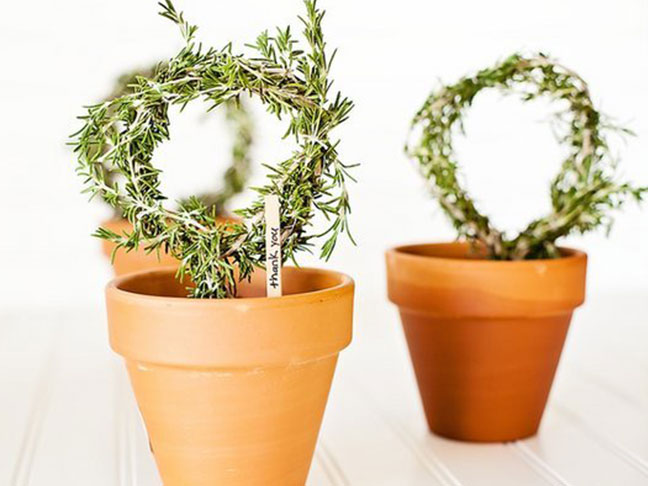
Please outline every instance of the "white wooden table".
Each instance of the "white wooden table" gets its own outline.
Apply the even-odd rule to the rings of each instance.
[[[395,308],[386,302],[359,294],[356,302],[357,312],[354,344],[341,356],[308,485],[397,486],[433,485],[450,486],[533,486],[537,485],[622,486],[648,485],[648,295],[594,297],[576,314],[539,436],[519,442],[490,445],[472,445],[447,440],[428,434]],[[0,486],[159,486],[159,481],[121,362],[108,349],[103,310],[25,310],[0,313]]]

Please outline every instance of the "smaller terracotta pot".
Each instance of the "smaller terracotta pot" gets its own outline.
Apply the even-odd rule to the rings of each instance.
[[[115,276],[121,276],[130,273],[148,270],[158,269],[167,267],[177,265],[177,260],[170,255],[164,252],[153,252],[147,253],[142,247],[136,250],[128,251],[121,249],[116,253],[113,263],[113,269]],[[111,219],[101,224],[101,226],[121,235],[124,231],[130,231],[132,227],[129,221],[124,219]],[[102,251],[109,260],[112,258],[112,254],[116,245],[108,240],[102,240]],[[221,218],[222,222],[234,222],[239,221],[235,218],[230,216]]]
[[[113,261],[113,270],[115,275],[119,276],[134,272],[149,270],[177,265],[177,260],[170,255],[164,252],[157,253],[155,252],[147,253],[142,247],[136,250],[128,251],[122,249],[118,250]],[[129,221],[124,219],[113,219],[104,222],[101,226],[118,234],[131,230],[132,227]],[[101,240],[102,251],[108,259],[112,258],[113,251],[116,245],[110,241],[106,240]]]
[[[108,285],[106,293],[110,342],[113,349],[124,357],[138,404],[145,423],[164,486],[303,486],[307,477],[339,352],[351,341],[354,284],[348,276],[336,272],[314,269],[286,267],[283,271],[284,297],[265,298],[265,272],[255,271],[250,283],[242,282],[237,299],[186,299],[186,285],[176,280],[172,269],[143,272],[115,279]]]
[[[510,441],[533,435],[537,432],[551,387],[573,311],[584,301],[587,256],[579,251],[563,248],[561,258],[549,260],[493,261],[473,254],[467,244],[451,243],[403,246],[387,251],[388,298],[398,305],[428,424],[432,432],[453,439],[486,442]]]

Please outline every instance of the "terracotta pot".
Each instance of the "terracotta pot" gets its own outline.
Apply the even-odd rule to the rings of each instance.
[[[564,257],[552,260],[492,261],[472,254],[468,245],[460,243],[403,246],[387,251],[388,294],[391,301],[398,305],[429,427],[432,432],[453,439],[486,442],[509,441],[533,435],[538,430],[573,311],[584,301],[587,257],[583,252],[561,248]]]
[[[145,423],[164,486],[305,485],[339,352],[351,341],[354,284],[349,277],[335,272],[315,269],[287,267],[283,269],[284,297],[265,298],[265,272],[256,271],[251,282],[240,286],[241,298],[217,300],[185,298],[185,285],[175,280],[173,269],[157,270],[133,274],[113,280],[106,290],[111,348],[124,357],[138,404]]]
[[[113,269],[116,276],[120,276],[129,273],[171,266],[177,264],[177,260],[164,252],[160,252],[159,259],[157,252],[147,253],[144,249],[140,248],[138,250],[128,251],[120,249],[115,256],[113,263]],[[121,219],[112,219],[101,224],[101,226],[114,232],[120,234],[131,229],[131,225],[127,220]],[[101,240],[102,247],[102,251],[107,258],[110,259],[116,244],[106,240]]]
[[[177,260],[167,253],[160,252],[159,257],[156,252],[147,253],[142,247],[141,249],[131,251],[119,250],[115,256],[113,264],[113,269],[116,276],[119,276],[134,272],[156,269],[177,265]],[[102,223],[101,226],[114,232],[120,234],[131,229],[131,223],[124,219],[112,219]],[[108,240],[101,240],[102,244],[102,251],[109,260],[112,256],[112,253],[116,245]],[[230,217],[224,217],[221,221],[237,221],[237,219]]]

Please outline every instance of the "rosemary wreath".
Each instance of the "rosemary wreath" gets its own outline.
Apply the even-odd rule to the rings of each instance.
[[[253,143],[253,123],[244,103],[233,100],[228,100],[224,103],[225,109],[225,117],[233,136],[233,143],[231,151],[231,162],[224,174],[221,188],[215,192],[207,192],[197,197],[207,208],[212,208],[216,215],[225,215],[225,204],[233,197],[243,191],[251,171],[250,149]],[[110,102],[116,99],[133,93],[140,77],[149,80],[154,78],[157,72],[164,64],[156,65],[146,68],[126,73],[119,76],[110,95],[102,101]],[[117,179],[118,173],[113,173],[110,167],[104,167],[104,180],[107,185],[113,186]],[[114,207],[115,218],[121,217],[121,211],[119,207]],[[103,152],[107,151],[108,147],[103,147]]]
[[[180,261],[178,278],[189,276],[194,285],[189,291],[190,296],[201,298],[235,297],[238,280],[249,278],[255,267],[263,267],[265,258],[263,195],[279,195],[283,259],[294,259],[295,252],[310,248],[314,237],[328,235],[320,250],[323,258],[330,257],[340,233],[348,232],[347,217],[350,211],[346,184],[349,167],[338,160],[337,142],[330,139],[330,131],[345,120],[354,104],[339,93],[329,101],[331,57],[327,56],[321,25],[324,12],[317,9],[315,0],[305,0],[307,16],[302,19],[308,50],[300,50],[289,28],[279,29],[273,37],[264,31],[251,46],[255,56],[249,58],[233,52],[231,43],[221,49],[205,48],[194,40],[197,27],[187,22],[170,1],[162,2],[160,14],[178,25],[186,45],[159,69],[152,79],[138,77],[132,93],[88,108],[82,119],[85,125],[71,137],[78,159],[77,172],[86,180],[86,192],[99,195],[120,209],[133,226],[133,231],[122,236],[100,227],[97,236],[113,241],[118,248],[135,249],[141,244],[149,251],[167,251]],[[205,99],[214,108],[229,101],[236,101],[245,95],[256,95],[272,114],[290,119],[285,137],[293,137],[297,146],[290,157],[269,168],[271,173],[265,186],[256,189],[260,196],[247,208],[235,212],[245,219],[243,223],[219,223],[207,206],[196,197],[180,203],[177,209],[166,209],[159,187],[158,171],[152,163],[153,153],[158,144],[169,138],[169,105],[183,106],[198,98]],[[316,209],[329,220],[330,226],[319,236],[308,231]],[[124,177],[124,188],[106,183],[103,166]],[[107,151],[97,151],[95,147],[108,147]]]
[[[431,94],[413,119],[412,130],[420,133],[418,140],[405,146],[406,153],[417,161],[422,175],[429,183],[430,190],[453,223],[460,236],[484,246],[491,258],[506,260],[552,258],[560,256],[554,241],[573,232],[583,233],[603,225],[609,228],[612,222],[607,212],[620,207],[628,198],[640,201],[648,188],[637,188],[617,181],[615,175],[616,164],[609,150],[606,135],[609,131],[631,132],[605,121],[601,113],[594,108],[587,83],[577,74],[543,54],[528,56],[515,54],[493,67],[479,71],[475,75],[462,78],[454,85],[442,87]],[[533,221],[514,238],[508,239],[504,233],[493,227],[488,217],[481,214],[458,180],[458,167],[453,150],[452,131],[455,126],[461,126],[462,117],[478,93],[485,88],[497,88],[506,93],[518,90],[523,102],[543,96],[567,102],[568,108],[555,114],[557,121],[568,128],[559,141],[569,146],[569,152],[551,186],[552,211],[546,216]]]

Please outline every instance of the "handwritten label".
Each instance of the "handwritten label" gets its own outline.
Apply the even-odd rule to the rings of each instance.
[[[281,269],[282,264],[281,259],[281,247],[280,210],[279,198],[275,195],[270,195],[265,197],[266,244],[266,274],[267,278],[266,285],[268,297],[280,297],[282,294]]]

